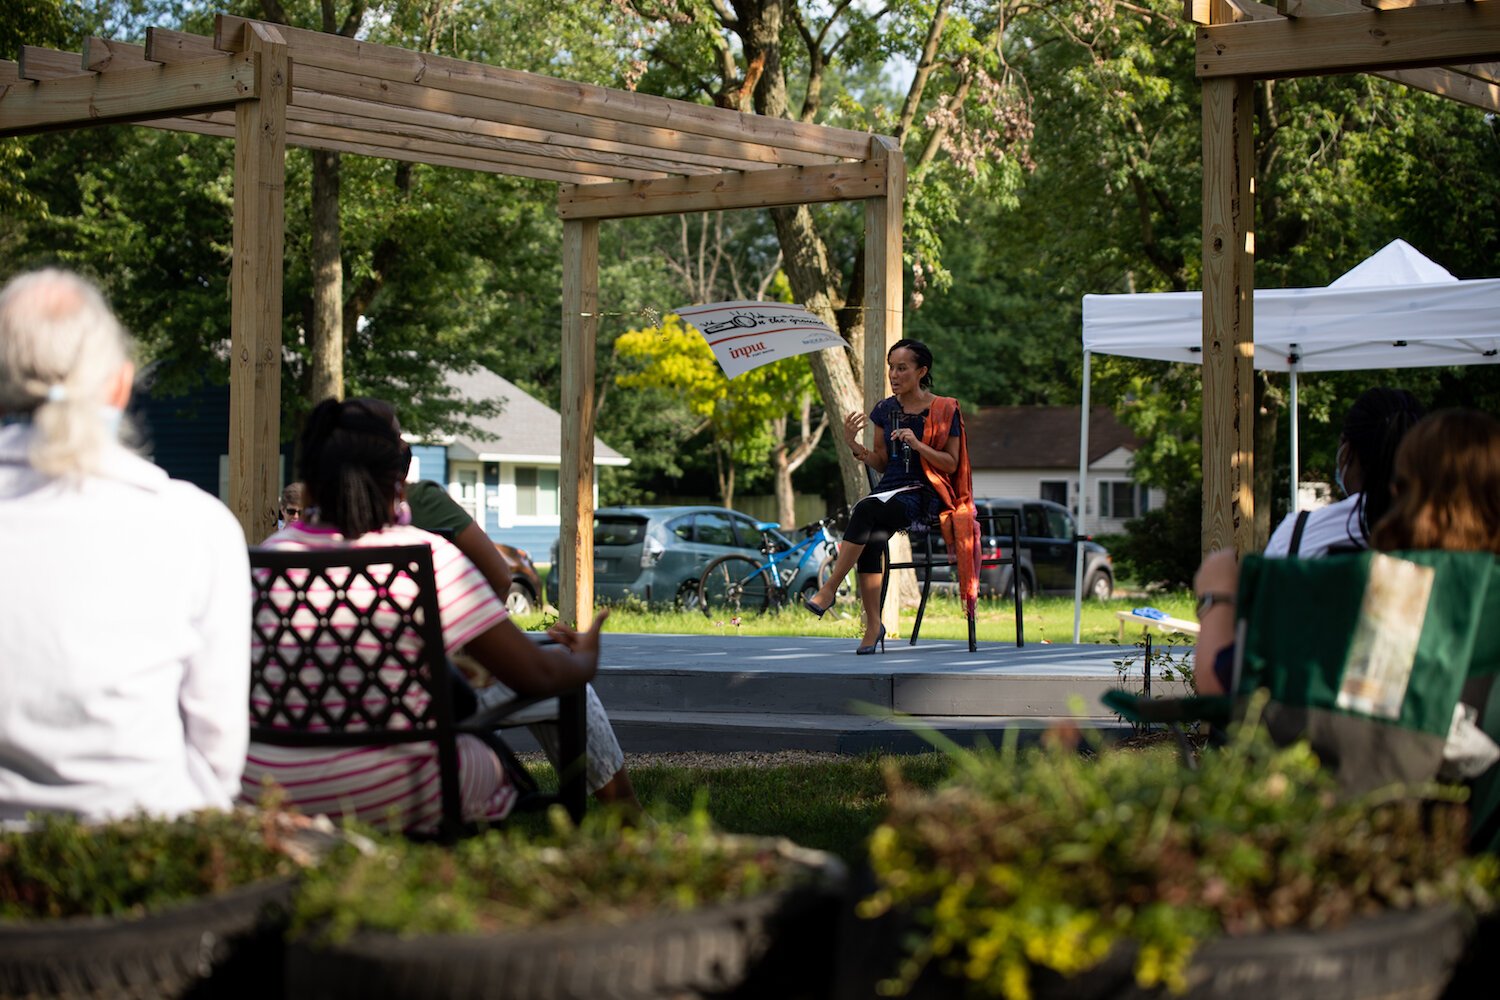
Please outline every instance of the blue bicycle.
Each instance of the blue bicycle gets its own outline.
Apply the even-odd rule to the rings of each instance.
[[[837,539],[829,530],[835,519],[828,517],[804,526],[800,530],[806,537],[796,545],[779,551],[772,532],[780,527],[775,523],[760,523],[756,526],[763,532],[761,551],[765,559],[759,562],[752,557],[735,554],[722,556],[709,563],[699,580],[698,591],[700,606],[707,616],[748,612],[760,613],[788,602],[787,588],[800,577],[809,560],[817,560],[816,584],[811,579],[803,588],[809,593],[828,580],[837,552]]]

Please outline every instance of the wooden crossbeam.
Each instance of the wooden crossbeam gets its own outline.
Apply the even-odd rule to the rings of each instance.
[[[0,93],[0,137],[210,110],[257,97],[257,63],[254,54],[221,54],[211,59],[175,65],[150,67],[40,81],[24,81],[7,85]]]
[[[564,187],[559,193],[558,212],[563,219],[620,218],[679,213],[796,205],[884,196],[887,190],[885,167],[866,161],[857,163],[840,163],[817,167],[788,167],[651,181],[628,182]]]
[[[1263,78],[1365,71],[1369,72],[1491,62],[1500,57],[1500,3],[1484,2],[1411,7],[1403,10],[1373,11],[1296,19],[1262,20],[1197,28],[1197,74],[1201,79],[1238,76]]]
[[[1500,84],[1445,68],[1431,69],[1386,71],[1374,75],[1417,89],[1473,106],[1494,113],[1500,113]]]
[[[433,141],[390,139],[381,143],[378,135],[352,128],[288,120],[285,143],[294,146],[491,173],[512,175],[571,184],[598,184],[614,180],[611,176],[589,172],[587,165],[534,156],[530,157],[502,154],[485,157],[462,145]],[[178,116],[134,122],[155,129],[221,137],[234,137],[234,113],[227,110],[204,115]]]
[[[752,147],[747,158],[745,144],[694,136],[680,137],[681,150],[673,152],[640,141],[644,130],[588,119],[584,135],[558,130],[559,118],[555,113],[465,93],[428,90],[417,84],[406,84],[303,64],[296,69],[290,119],[298,120],[304,107],[365,119],[406,124],[423,130],[448,129],[460,134],[450,140],[494,149],[508,142],[526,153],[600,165],[598,172],[617,178],[640,177],[643,171],[687,174],[710,173],[723,169],[755,169],[777,161],[777,153]],[[146,57],[169,63],[215,50],[212,39],[163,29],[148,29]],[[798,158],[817,163],[829,162],[828,158],[798,154]]]
[[[82,60],[84,68],[92,71],[107,72],[116,70],[142,67],[148,64],[143,46],[117,41],[96,36],[90,36],[85,41]],[[208,53],[204,56],[215,55],[218,53]]]
[[[8,85],[16,82],[20,80],[18,64],[12,61],[4,60],[0,60],[0,86]]]
[[[84,66],[82,54],[55,50],[33,45],[22,45],[18,62],[20,79],[38,81],[90,75]]]
[[[584,84],[360,41],[320,32],[291,28],[284,30],[295,64],[376,78],[391,83],[420,84],[419,92],[449,91],[490,97],[550,114],[553,128],[570,131],[578,119],[591,119],[632,127],[639,141],[672,152],[682,151],[680,136],[699,136],[791,154],[864,158],[870,134],[750,114]],[[230,50],[249,20],[229,15],[217,15],[215,44]],[[796,162],[772,157],[771,162]]]

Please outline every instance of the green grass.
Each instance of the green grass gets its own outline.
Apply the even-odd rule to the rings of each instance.
[[[882,757],[874,754],[830,762],[765,767],[693,768],[649,765],[629,771],[643,806],[653,815],[681,816],[687,813],[698,796],[703,796],[709,814],[718,828],[733,833],[786,837],[803,846],[825,850],[852,863],[864,858],[867,838],[885,815],[887,800],[882,768],[884,761],[892,762],[910,785],[931,789],[950,773],[950,761],[944,754],[928,754]],[[545,816],[523,813],[506,822],[538,833],[546,828]],[[528,766],[547,786],[554,778],[546,764]]]
[[[838,604],[835,613],[817,619],[797,605],[766,614],[743,614],[737,627],[727,615],[705,616],[699,612],[647,608],[640,604],[616,605],[605,627],[605,632],[662,633],[710,635],[826,636],[857,640],[861,634],[859,603],[851,601]],[[1080,630],[1080,642],[1107,644],[1117,641],[1120,623],[1114,612],[1146,605],[1156,607],[1174,617],[1193,618],[1192,595],[1184,591],[1141,598],[1117,598],[1104,602],[1084,600]],[[1074,610],[1071,597],[1040,597],[1023,603],[1023,627],[1026,644],[1072,642]],[[930,599],[922,622],[922,637],[934,639],[964,639],[968,629],[957,598],[938,595]],[[978,608],[976,632],[979,641],[1011,643],[1015,640],[1014,608],[1009,601],[981,600]],[[546,618],[540,614],[517,619],[521,628],[541,628]],[[902,611],[900,632],[908,634],[915,617],[914,608]],[[1126,643],[1138,637],[1140,628],[1126,628]]]

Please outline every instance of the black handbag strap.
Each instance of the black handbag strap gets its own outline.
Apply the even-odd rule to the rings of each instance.
[[[1302,537],[1310,512],[1306,511],[1300,511],[1297,516],[1294,526],[1294,530],[1289,544],[1288,557],[1297,557]]]

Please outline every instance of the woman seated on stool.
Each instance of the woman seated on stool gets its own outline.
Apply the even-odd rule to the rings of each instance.
[[[572,690],[594,678],[597,668],[603,612],[584,633],[561,627],[552,632],[559,645],[539,647],[511,622],[502,596],[495,593],[479,569],[450,542],[410,525],[403,494],[411,457],[390,404],[373,400],[327,401],[312,410],[301,440],[301,471],[306,503],[302,519],[288,524],[265,541],[266,548],[315,550],[351,547],[427,544],[432,550],[445,651],[462,648],[511,691],[526,695],[552,695]],[[383,825],[389,812],[396,812],[403,830],[430,831],[440,817],[436,752],[430,744],[327,750],[251,744],[245,771],[243,797],[253,800],[266,776],[287,788],[292,802],[304,811],[354,816],[365,822]],[[499,819],[508,813],[517,795],[498,757],[479,738],[458,736],[464,814],[467,819]],[[614,732],[590,686],[585,693],[588,718],[587,782],[597,799],[639,809]]]
[[[1500,421],[1479,411],[1451,409],[1425,416],[1404,436],[1395,457],[1389,509],[1370,535],[1373,549],[1383,551],[1410,550],[1487,551],[1500,556]],[[1206,557],[1195,576],[1200,632],[1195,652],[1195,676],[1199,695],[1225,694],[1230,671],[1236,616],[1234,609],[1239,572],[1235,551],[1223,548]]]
[[[972,617],[977,598],[980,544],[962,416],[955,398],[936,396],[930,389],[933,358],[925,343],[903,338],[888,351],[888,378],[894,394],[878,402],[867,419],[878,428],[872,448],[864,448],[857,439],[868,423],[864,414],[856,411],[845,418],[845,438],[857,460],[882,474],[874,492],[854,506],[830,577],[804,605],[819,618],[828,610],[850,569],[858,567],[858,588],[864,611],[865,631],[856,654],[865,655],[884,650],[885,629],[881,621],[880,592],[888,540],[895,532],[916,528],[925,530],[934,515],[940,516],[943,533],[955,558],[967,613]]]

